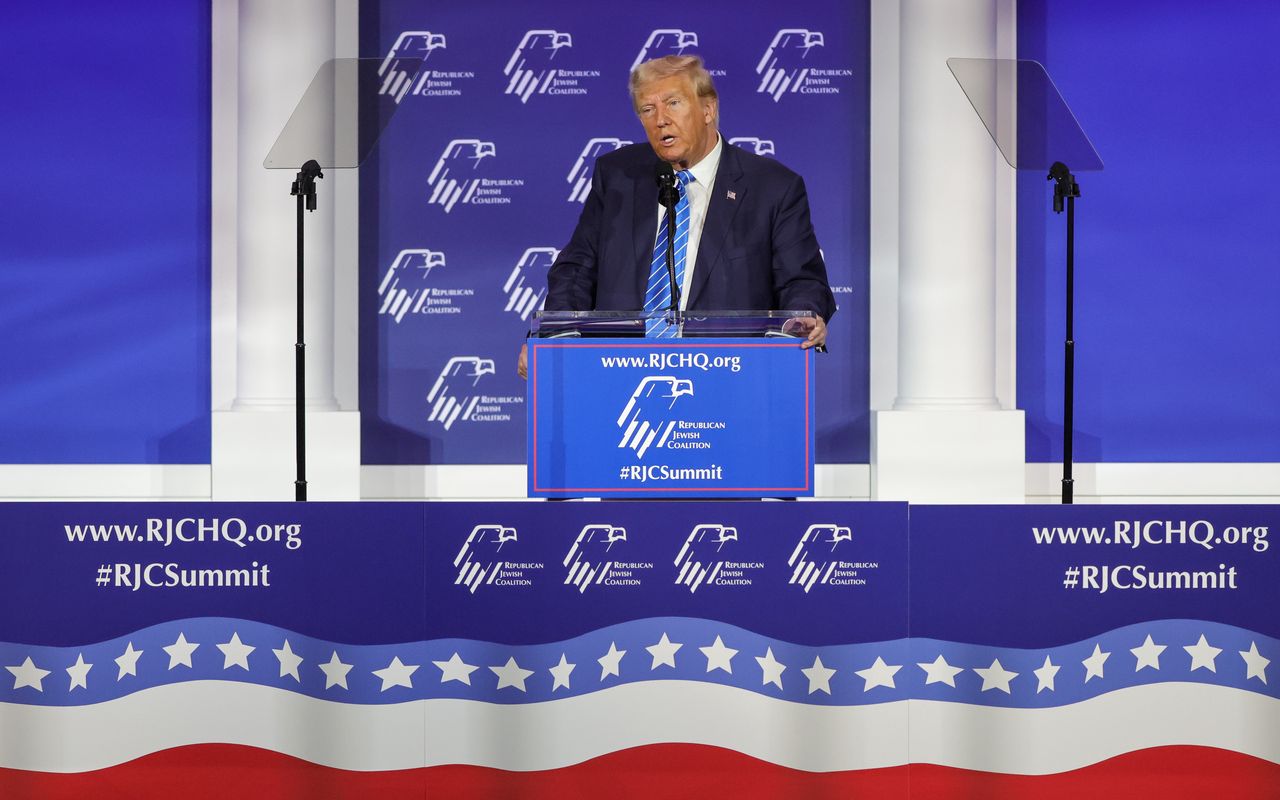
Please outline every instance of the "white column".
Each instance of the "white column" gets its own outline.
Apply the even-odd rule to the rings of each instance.
[[[872,436],[873,497],[921,502],[1021,502],[1023,498],[1023,414],[1001,408],[996,385],[998,356],[1012,358],[1012,348],[997,348],[997,206],[997,150],[945,64],[948,57],[996,58],[1002,4],[997,0],[901,0],[899,72],[900,87],[899,142],[897,393],[892,410],[875,411]]]
[[[335,56],[335,8],[333,0],[239,0],[238,15],[235,254],[235,391],[229,410],[215,410],[213,422],[213,495],[215,499],[289,499],[293,498],[296,310],[296,201],[288,191],[300,164],[291,169],[265,169],[262,163],[321,64]],[[339,411],[334,396],[334,217],[330,170],[318,184],[318,211],[305,213],[304,339],[306,344],[307,472],[309,498],[358,498],[359,463],[358,415]]]

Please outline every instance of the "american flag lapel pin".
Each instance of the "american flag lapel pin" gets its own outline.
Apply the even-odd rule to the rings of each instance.
[[[736,192],[732,190],[727,190],[727,199],[732,200],[736,200]]]

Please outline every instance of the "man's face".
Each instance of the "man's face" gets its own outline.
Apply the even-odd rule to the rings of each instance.
[[[714,122],[716,115],[716,103],[714,99],[698,100],[691,79],[683,75],[675,75],[642,85],[637,95],[639,117],[652,148],[659,157],[681,170],[697,163],[710,152],[716,142]]]

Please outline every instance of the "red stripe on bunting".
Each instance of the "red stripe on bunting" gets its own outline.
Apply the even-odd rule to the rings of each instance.
[[[0,770],[0,796],[8,800],[132,799],[224,800],[229,797],[346,800],[440,797],[452,800],[562,800],[599,797],[614,800],[650,800],[654,798],[710,798],[812,800],[831,798],[903,798],[1009,800],[1077,800],[1081,797],[1159,797],[1164,800],[1216,797],[1238,800],[1275,800],[1280,797],[1280,765],[1234,752],[1198,747],[1164,747],[1127,754],[1083,769],[1047,776],[1004,775],[928,765],[836,773],[809,773],[781,767],[728,750],[703,745],[661,744],[620,751],[569,768],[534,772],[514,772],[482,767],[449,766],[390,772],[355,772],[324,767],[269,751],[236,745],[210,744],[169,749],[116,767],[87,773],[63,774]]]

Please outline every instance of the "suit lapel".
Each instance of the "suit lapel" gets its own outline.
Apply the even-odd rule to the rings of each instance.
[[[693,309],[708,282],[710,275],[722,263],[724,244],[738,209],[744,201],[746,193],[736,147],[725,142],[723,147],[696,257],[690,295],[687,307]]]
[[[635,190],[629,194],[635,199],[635,207],[633,211],[633,231],[636,271],[635,275],[637,296],[640,300],[638,308],[643,308],[643,302],[647,289],[647,284],[655,245],[658,222],[657,215],[657,189],[653,179],[653,170],[650,162],[645,162],[644,167],[634,169],[630,172],[631,178],[635,183]]]

